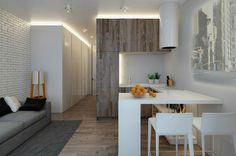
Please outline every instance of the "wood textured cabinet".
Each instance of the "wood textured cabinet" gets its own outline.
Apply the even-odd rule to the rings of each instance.
[[[97,69],[96,73],[97,87],[97,117],[117,117],[118,113],[118,104],[119,82],[119,52],[159,52],[159,19],[97,19],[96,23],[97,29]],[[148,112],[144,112],[144,114],[148,114]]]
[[[121,19],[120,22],[120,52],[153,52],[164,51],[159,49],[159,19]]]
[[[97,33],[96,31],[97,37],[97,51],[102,52],[119,52],[120,50],[120,20],[118,19],[97,19],[96,23],[97,29]]]
[[[97,60],[97,117],[117,117],[118,111],[118,105],[119,75],[119,53],[109,52],[102,52],[102,53],[98,55]]]

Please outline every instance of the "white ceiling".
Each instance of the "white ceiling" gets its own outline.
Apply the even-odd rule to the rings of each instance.
[[[159,16],[158,10],[161,0],[0,0],[0,8],[10,12],[28,21],[61,21],[66,23],[72,27],[79,32],[82,33],[81,31],[85,28],[89,30],[83,34],[88,40],[91,35],[95,36],[96,31],[95,22],[95,18],[99,15],[142,15],[146,15]],[[67,3],[71,5],[72,9],[72,13],[67,14],[64,8]],[[120,7],[124,5],[128,7],[128,11],[125,13],[121,12]],[[174,0],[182,3],[186,0]]]

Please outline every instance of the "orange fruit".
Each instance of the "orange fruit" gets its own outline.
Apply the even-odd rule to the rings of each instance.
[[[141,86],[142,85],[138,84],[137,83],[136,88],[141,88]]]
[[[153,92],[154,91],[149,91],[149,96],[152,96]]]
[[[156,97],[156,93],[154,93],[153,92],[152,97]]]
[[[133,93],[135,93],[136,89],[137,88],[132,88],[131,91]]]
[[[140,89],[136,89],[136,93],[139,94],[141,92]]]

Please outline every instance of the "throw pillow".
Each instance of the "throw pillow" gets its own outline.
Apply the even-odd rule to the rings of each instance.
[[[25,103],[24,104],[20,109],[22,111],[38,111],[42,110],[46,102],[46,98],[42,99],[39,99],[27,98]]]
[[[17,98],[13,96],[11,97],[4,97],[4,99],[10,108],[11,108],[12,112],[17,112],[18,110],[21,106],[21,105]]]
[[[12,111],[11,109],[5,101],[4,98],[0,98],[0,117],[13,112]]]

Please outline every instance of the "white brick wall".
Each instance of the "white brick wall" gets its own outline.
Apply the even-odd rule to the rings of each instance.
[[[31,66],[30,37],[30,25],[25,21],[5,11],[0,9],[0,97],[7,96],[15,96],[21,100],[25,100],[29,93],[30,75]]]

